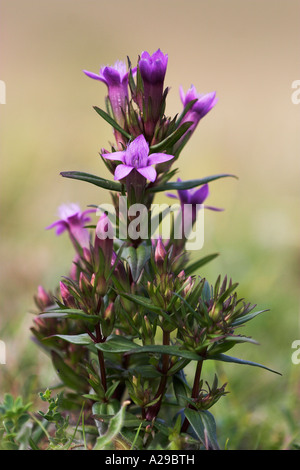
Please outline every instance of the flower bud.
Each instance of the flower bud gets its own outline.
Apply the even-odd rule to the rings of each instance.
[[[35,297],[35,302],[38,307],[42,310],[44,310],[48,307],[52,305],[53,305],[53,300],[52,300],[50,295],[46,292],[44,288],[40,285],[39,287],[38,285],[38,291],[36,296]]]
[[[114,233],[113,228],[108,216],[104,212],[100,217],[97,224],[94,248],[95,252],[95,259],[97,264],[101,269],[101,271],[106,273],[110,270],[112,257],[113,253],[113,245]],[[99,250],[102,250],[104,266],[100,266],[101,260]]]
[[[68,287],[65,283],[61,282],[60,283],[60,290],[62,299],[65,306],[69,308],[76,308],[76,305],[74,297],[71,295]]]
[[[115,318],[115,313],[114,304],[111,302],[105,310],[104,314],[103,315],[101,324],[102,328],[103,336],[107,337],[111,334],[114,326]]]
[[[86,293],[91,293],[92,289],[92,286],[87,276],[84,272],[81,272],[79,278],[79,286],[80,290],[83,294]]]
[[[83,248],[83,257],[86,262],[90,264],[92,263],[92,258],[90,250],[87,248]]]
[[[165,259],[167,255],[167,254],[166,250],[164,246],[161,238],[158,238],[155,250],[155,256],[154,254],[155,263],[160,272],[161,271],[162,271]]]

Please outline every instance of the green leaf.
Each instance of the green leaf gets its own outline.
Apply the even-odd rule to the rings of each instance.
[[[64,384],[74,390],[82,392],[86,391],[87,387],[87,381],[67,365],[59,354],[53,351],[51,353],[52,361],[58,375]]]
[[[128,294],[124,292],[119,292],[119,295],[139,305],[144,307],[148,310],[152,311],[156,313],[161,313],[162,309],[159,307],[154,305],[152,301],[149,298],[133,294]]]
[[[222,339],[220,343],[215,343],[209,351],[207,356],[211,355],[215,356],[220,354],[226,352],[234,347],[236,344],[248,342],[253,344],[258,345],[259,343],[251,338],[244,336],[236,336],[232,335],[234,336],[227,336],[226,338]]]
[[[38,316],[41,318],[66,318],[78,320],[83,320],[93,324],[97,324],[100,320],[98,316],[96,315],[90,315],[86,314],[80,310],[74,309],[59,309],[55,310],[50,310],[46,313],[43,313]]]
[[[195,272],[195,271],[201,267],[214,259],[218,256],[219,256],[219,253],[213,253],[215,254],[207,255],[207,256],[202,258],[195,262],[190,264],[184,271],[185,271],[186,276],[188,276]]]
[[[236,327],[249,321],[264,312],[269,311],[268,309],[264,310],[263,310],[251,313],[240,317],[235,320],[232,324],[232,326]]]
[[[136,282],[137,278],[137,256],[136,249],[133,247],[124,247],[121,257],[121,258],[125,260],[129,265],[134,282]]]
[[[108,190],[121,192],[122,190],[122,186],[120,183],[102,178],[94,175],[83,172],[75,171],[65,171],[60,173],[62,177],[69,178],[84,181],[93,184],[97,186]]]
[[[203,360],[203,357],[191,351],[181,349],[176,346],[158,345],[154,345],[140,346],[127,338],[116,335],[110,339],[103,343],[95,344],[95,348],[107,353],[117,353],[140,354],[146,353],[161,354],[165,354],[173,356],[176,356],[190,360],[197,360],[195,361]]]
[[[175,374],[172,379],[173,381],[173,387],[174,391],[177,401],[180,406],[184,406],[186,403],[186,399],[190,391],[189,388],[187,384],[180,375],[181,374]]]
[[[138,279],[145,265],[149,259],[151,255],[151,248],[150,246],[146,246],[142,244],[137,248],[136,253],[137,251],[137,279]]]
[[[176,126],[177,128],[180,124],[182,120],[187,113],[198,100],[197,98],[193,100],[192,100],[189,102],[187,104],[178,118],[176,122]]]
[[[116,390],[120,383],[120,381],[115,381],[107,390],[105,394],[106,399],[108,399],[109,400],[112,396],[115,390]]]
[[[81,345],[87,345],[94,344],[92,340],[88,334],[68,335],[62,335],[56,334],[58,335],[54,335],[54,337],[62,339],[72,344]]]
[[[180,349],[176,346],[158,345],[146,345],[148,346],[143,346],[136,348],[131,351],[128,351],[128,354],[136,354],[147,353],[160,354],[164,354],[172,356],[176,356],[190,360],[194,360],[198,361],[203,359],[202,357],[191,351]]]
[[[113,440],[117,437],[121,430],[124,422],[126,406],[131,402],[127,401],[122,404],[122,406],[116,415],[111,419],[107,432],[102,436],[98,437],[95,445],[93,450],[104,450],[109,449]]]
[[[95,394],[83,394],[82,397],[93,401],[98,402],[99,400],[99,396]]]
[[[233,336],[228,336],[223,340],[226,342],[231,342],[235,344],[248,342],[249,343],[257,345],[259,345],[259,343],[257,341],[250,337],[242,336],[237,336],[231,335]]]
[[[150,147],[150,152],[153,153],[160,152],[169,148],[173,146],[182,136],[193,124],[193,122],[185,122],[171,134],[162,141],[157,144]]]
[[[229,356],[222,354],[219,354],[215,355],[206,357],[206,359],[214,360],[223,362],[240,364],[252,366],[262,368],[269,371],[279,375],[283,375],[282,374],[276,371],[258,363],[253,362]]]
[[[94,107],[95,111],[104,119],[113,127],[124,136],[129,140],[131,139],[131,135],[126,132],[111,116],[103,110],[95,106]]]
[[[187,408],[183,411],[190,424],[200,440],[206,448],[213,450],[219,450],[219,447],[216,436],[216,426],[214,418],[212,414],[208,411],[198,411]]]
[[[136,282],[139,278],[143,268],[146,263],[150,257],[151,252],[151,248],[142,244],[136,249],[133,247],[128,247],[124,248],[122,253],[121,258],[128,262],[134,282]]]
[[[132,350],[135,348],[139,348],[139,346],[131,340],[128,339],[122,336],[116,335],[115,335],[103,343],[99,343],[95,344],[96,349],[98,349],[104,352],[111,353],[124,353]]]
[[[148,191],[153,192],[157,192],[174,190],[191,189],[205,184],[218,179],[226,177],[231,177],[238,178],[234,175],[230,174],[217,174],[219,175],[214,175],[210,176],[200,179],[183,181],[169,182],[164,183],[158,186],[155,186],[148,188]]]
[[[140,366],[136,366],[129,369],[128,368],[129,373],[136,376],[140,376],[144,378],[158,378],[162,375],[154,366],[150,365],[144,365]]]

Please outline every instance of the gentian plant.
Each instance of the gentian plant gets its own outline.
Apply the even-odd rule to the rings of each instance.
[[[177,160],[201,120],[217,104],[216,93],[198,94],[193,85],[187,93],[180,91],[183,108],[173,119],[165,114],[168,88],[164,88],[168,57],[159,50],[152,54],[143,51],[135,67],[120,61],[113,66],[101,67],[99,74],[85,71],[87,76],[105,84],[107,88],[106,109],[95,107],[96,111],[113,129],[115,140],[110,149],[101,148],[100,157],[113,177],[109,179],[77,171],[62,172],[63,177],[82,181],[110,191],[112,203],[108,205],[95,204],[83,211],[75,204],[61,206],[59,219],[47,228],[56,230],[56,235],[67,234],[75,249],[69,270],[60,281],[55,292],[49,292],[42,286],[38,287],[35,302],[38,309],[32,329],[35,341],[50,356],[64,393],[56,400],[47,393],[41,396],[50,403],[51,412],[41,414],[44,420],[60,423],[60,432],[64,437],[61,446],[66,448],[66,426],[76,425],[76,446],[98,450],[155,450],[220,449],[212,409],[218,400],[226,395],[226,384],[220,384],[216,375],[211,384],[205,380],[205,361],[218,361],[268,368],[259,364],[237,358],[227,353],[238,343],[256,343],[253,339],[240,333],[239,328],[264,311],[238,297],[237,283],[219,276],[212,284],[200,274],[203,266],[218,255],[211,254],[192,262],[187,242],[197,223],[198,216],[208,209],[219,211],[224,209],[206,206],[210,182],[233,175],[221,174],[184,181],[175,178]],[[154,196],[160,192],[177,199],[177,212],[168,211],[165,207],[155,212]],[[159,230],[166,219],[170,229],[167,235]],[[203,218],[193,235],[203,230]],[[61,411],[54,420],[59,403]]]

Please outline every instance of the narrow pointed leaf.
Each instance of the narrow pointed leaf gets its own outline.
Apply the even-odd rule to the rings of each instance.
[[[129,140],[131,139],[131,135],[126,132],[110,115],[103,110],[95,106],[94,107],[95,111],[104,119],[113,127],[125,137]]]
[[[121,257],[129,264],[133,280],[134,280],[135,283],[137,279],[137,256],[136,249],[133,247],[127,247],[123,249],[123,251]]]
[[[198,269],[214,259],[218,256],[219,256],[219,253],[215,253],[213,254],[212,254],[202,258],[195,262],[191,264],[185,268],[185,272],[186,276],[188,276],[195,272]]]
[[[111,353],[117,353],[138,354],[143,354],[147,353],[158,354],[166,354],[172,356],[176,356],[190,360],[194,360],[196,361],[203,360],[203,357],[191,351],[187,350],[183,350],[176,346],[154,345],[140,346],[135,343],[128,340],[120,341],[115,338],[113,340],[109,340],[104,343],[100,343],[96,344],[96,348],[104,352]]]
[[[218,179],[228,177],[232,177],[236,178],[236,176],[231,174],[217,174],[219,175],[214,175],[202,178],[203,179],[189,180],[185,181],[167,182],[162,184],[158,186],[154,186],[148,189],[148,191],[153,192],[157,192],[175,190],[191,189],[205,184]]]
[[[226,354],[218,354],[205,358],[208,359],[230,363],[234,363],[239,364],[252,366],[261,368],[269,371],[279,375],[283,375],[282,374],[276,371],[258,363],[253,362],[225,355]]]
[[[62,309],[60,310],[52,310],[48,312],[40,314],[39,317],[42,318],[66,318],[78,320],[83,320],[93,324],[99,323],[100,318],[96,315],[89,315],[85,313],[80,310],[72,309]]]
[[[194,122],[185,122],[171,134],[162,141],[157,144],[150,147],[150,152],[153,153],[160,152],[169,148],[173,146],[182,136],[191,126]]]
[[[146,308],[147,309],[156,313],[161,313],[162,311],[161,307],[156,306],[152,303],[151,299],[137,295],[133,294],[127,294],[123,292],[119,292],[119,295],[126,298],[126,299],[130,300],[135,303]]]
[[[182,120],[187,113],[198,100],[197,97],[196,99],[189,101],[178,118],[176,122],[176,126],[177,128],[180,124]]]
[[[238,326],[247,322],[264,312],[269,311],[268,309],[264,310],[263,310],[251,313],[240,317],[236,320],[234,321],[232,325],[235,327],[236,326]]]
[[[121,192],[122,190],[122,186],[120,183],[113,181],[108,180],[94,175],[83,172],[75,171],[65,171],[60,173],[62,177],[73,179],[84,181],[102,188],[113,191],[117,191]]]

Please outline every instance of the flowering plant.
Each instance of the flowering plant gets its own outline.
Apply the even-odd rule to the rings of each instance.
[[[69,273],[61,280],[56,292],[49,293],[40,285],[35,300],[39,311],[34,320],[32,331],[36,341],[50,356],[64,391],[60,401],[64,413],[84,417],[85,426],[77,429],[79,446],[87,442],[90,448],[135,450],[166,449],[174,450],[197,449],[219,449],[214,418],[210,408],[226,393],[226,384],[219,385],[216,375],[211,385],[202,380],[204,361],[219,361],[269,368],[226,354],[237,344],[256,341],[239,333],[238,329],[263,311],[237,297],[237,284],[219,276],[213,286],[201,274],[201,268],[218,255],[212,254],[190,263],[191,233],[195,238],[203,229],[204,209],[223,210],[203,204],[209,196],[209,182],[233,175],[221,174],[185,181],[172,181],[177,172],[174,165],[201,120],[217,103],[216,93],[198,94],[193,85],[187,93],[180,91],[183,107],[180,114],[170,119],[165,113],[168,88],[163,87],[169,57],[158,50],[153,55],[143,51],[135,66],[118,61],[113,67],[102,67],[99,74],[84,71],[87,76],[107,85],[106,110],[95,107],[96,112],[112,127],[115,138],[110,150],[102,149],[99,155],[112,176],[112,180],[78,171],[63,172],[61,176],[87,182],[110,191],[113,200],[109,207],[102,205],[82,211],[76,204],[60,207],[60,219],[47,228],[56,228],[57,235],[67,231],[75,251]],[[160,191],[178,199],[177,212],[164,209],[155,212],[154,197]],[[169,221],[167,236],[159,231],[165,220]],[[53,413],[43,415],[44,419],[53,419]],[[68,422],[63,418],[64,435]]]

